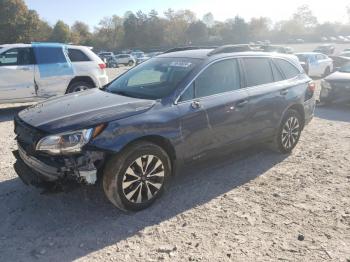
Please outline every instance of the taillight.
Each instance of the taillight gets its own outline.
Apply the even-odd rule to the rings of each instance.
[[[100,65],[99,63],[99,66],[101,70],[106,69],[106,64],[105,63],[101,63]]]
[[[316,86],[315,82],[312,81],[308,83],[308,90],[312,93],[314,93],[316,88]]]

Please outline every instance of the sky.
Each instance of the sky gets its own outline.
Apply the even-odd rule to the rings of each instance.
[[[329,21],[347,22],[346,6],[350,5],[350,0],[335,0],[331,1],[319,0],[247,0],[240,1],[232,0],[208,0],[204,1],[196,0],[125,0],[121,1],[117,0],[61,0],[57,1],[43,0],[24,0],[29,8],[37,11],[42,18],[52,24],[60,19],[71,25],[77,20],[83,21],[93,27],[97,25],[101,18],[115,14],[121,16],[128,10],[135,12],[140,10],[146,13],[153,9],[157,10],[160,15],[169,8],[176,10],[183,9],[189,9],[196,13],[198,18],[202,18],[205,13],[211,12],[214,16],[215,20],[223,21],[236,15],[241,16],[247,20],[253,17],[267,16],[273,21],[277,21],[290,18],[298,6],[305,4],[309,5],[313,12],[320,22]]]

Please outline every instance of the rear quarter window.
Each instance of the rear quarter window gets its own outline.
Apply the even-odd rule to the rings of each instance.
[[[287,79],[290,79],[295,77],[299,75],[300,73],[299,69],[298,69],[293,65],[289,62],[285,60],[281,59],[277,59],[273,60],[275,61],[282,71]]]
[[[73,62],[84,62],[91,61],[87,55],[83,52],[81,50],[75,49],[68,49],[68,55],[72,63]]]

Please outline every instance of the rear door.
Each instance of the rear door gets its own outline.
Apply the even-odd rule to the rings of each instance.
[[[75,74],[72,64],[69,59],[67,50],[65,46],[52,44],[53,45],[39,44],[33,47],[35,56],[37,63],[35,69],[35,82],[37,93],[39,97],[46,98],[58,95],[63,95],[66,91],[71,80]]]
[[[249,94],[249,101],[251,108],[249,115],[249,134],[252,139],[260,139],[272,136],[274,132],[276,124],[279,120],[284,108],[286,107],[286,101],[285,96],[289,93],[285,86],[284,78],[281,72],[272,61],[269,57],[247,57],[241,59],[245,74],[245,88]]]
[[[215,62],[205,69],[195,80],[182,97],[183,101],[178,104],[180,112],[183,116],[181,125],[182,127],[186,158],[198,158],[204,156],[210,151],[219,150],[223,147],[234,143],[245,138],[247,133],[247,119],[249,108],[248,93],[244,90],[240,89],[241,83],[238,61],[235,59],[227,59]]]
[[[32,50],[31,48],[14,48],[6,51],[0,54],[0,100],[7,100],[26,99],[35,97],[34,74],[34,63],[35,63]]]

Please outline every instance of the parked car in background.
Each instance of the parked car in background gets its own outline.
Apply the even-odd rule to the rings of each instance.
[[[113,56],[115,54],[112,52],[99,52],[97,55],[102,58],[107,57]]]
[[[323,42],[327,42],[328,40],[328,38],[326,37],[321,37],[321,41]]]
[[[117,61],[118,65],[121,64],[125,65],[126,66],[132,66],[136,64],[136,60],[133,55],[129,54],[119,54],[114,56]]]
[[[16,157],[15,170],[25,183],[41,186],[45,183],[68,183],[73,180],[92,185],[101,179],[106,196],[117,207],[124,210],[141,210],[151,205],[161,194],[170,177],[181,167],[191,165],[194,161],[226,153],[241,147],[262,142],[270,142],[280,153],[290,153],[297,144],[304,127],[313,117],[315,106],[314,90],[315,85],[302,69],[295,56],[259,52],[229,53],[227,47],[214,49],[188,50],[163,54],[149,60],[121,75],[102,90],[96,89],[57,98],[22,111],[15,117],[15,131],[18,143],[18,151],[14,152]]]
[[[290,47],[281,46],[275,45],[270,45],[266,46],[262,46],[261,49],[265,52],[274,52],[287,54],[291,54],[293,53],[293,49]]]
[[[106,62],[107,68],[118,68],[119,66],[118,59],[114,56],[108,56],[110,57],[106,57]]]
[[[327,55],[331,55],[333,54],[335,50],[335,46],[330,44],[326,44],[319,46],[312,52],[321,53]]]
[[[333,71],[337,71],[339,69],[343,66],[349,63],[350,63],[350,58],[347,53],[343,53],[338,56],[330,56],[330,57],[333,61],[333,67],[334,67]]]
[[[108,79],[105,69],[106,66],[100,58],[87,47],[81,46],[50,44],[11,44],[7,45],[3,45],[0,51],[0,103],[29,102],[83,90],[95,87],[101,87],[108,83]]]
[[[343,66],[338,70],[322,80],[321,85],[320,102],[324,104],[339,103],[343,103],[350,102],[350,62]]]
[[[150,59],[151,57],[144,55],[142,56],[138,56],[140,57],[136,58],[136,64],[140,64]]]
[[[329,37],[329,40],[333,42],[336,42],[337,40],[337,38],[335,37],[331,37],[333,36]]]
[[[334,68],[333,64],[333,60],[326,55],[324,54],[312,52],[306,52],[302,53],[297,53],[295,54],[298,58],[302,66],[307,74],[312,77],[324,77],[328,75],[332,72]]]

